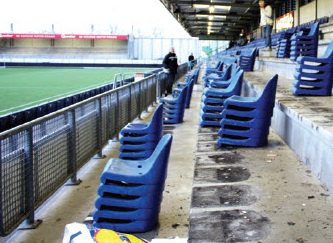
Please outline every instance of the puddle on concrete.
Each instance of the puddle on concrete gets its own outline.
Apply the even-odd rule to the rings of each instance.
[[[199,127],[198,131],[199,135],[201,133],[212,133],[217,134],[220,128],[221,127]]]
[[[252,204],[257,201],[257,197],[255,192],[253,191],[251,186],[245,185],[225,185],[221,186],[197,187],[193,187],[192,196],[192,207],[203,208],[215,207],[222,206],[220,207],[241,206],[247,206]]]
[[[203,153],[213,152],[226,151],[235,150],[240,147],[230,146],[225,145],[221,147],[217,146],[217,139],[216,141],[206,142],[198,142],[197,145],[197,152],[205,152]]]
[[[217,141],[219,137],[217,133],[215,134],[198,134],[198,142],[212,141],[217,142]]]
[[[243,156],[239,153],[235,151],[233,152],[222,152],[218,154],[206,154],[196,155],[196,166],[214,165],[233,164],[237,163],[241,163],[242,161],[245,157]]]
[[[188,242],[192,243],[199,242],[219,243],[222,242],[241,242],[256,241],[264,239],[269,235],[271,228],[269,219],[257,212],[253,211],[231,210],[224,211],[218,211],[195,213],[190,213],[190,223],[189,238]]]
[[[243,181],[247,180],[250,176],[251,175],[249,171],[246,167],[222,167],[220,168],[199,168],[195,169],[194,174],[194,182],[199,184],[210,183],[221,183],[236,182]]]

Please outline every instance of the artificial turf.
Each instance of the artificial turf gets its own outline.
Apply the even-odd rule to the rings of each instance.
[[[53,100],[96,87],[113,82],[114,80],[114,76],[119,73],[125,73],[130,74],[125,77],[129,77],[136,72],[148,72],[153,69],[127,68],[101,68],[97,69],[87,68],[5,68],[0,70],[0,116],[9,113],[49,101]]]

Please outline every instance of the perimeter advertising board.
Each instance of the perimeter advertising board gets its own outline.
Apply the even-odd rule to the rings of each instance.
[[[9,39],[29,39],[27,38],[34,39],[96,39],[96,40],[100,39],[111,40],[109,39],[116,40],[128,40],[128,35],[88,35],[68,34],[20,34],[4,33],[0,33],[0,38]]]

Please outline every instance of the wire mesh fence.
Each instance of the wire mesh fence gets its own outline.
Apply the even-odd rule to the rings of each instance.
[[[96,154],[101,155],[101,151],[108,141],[116,136],[125,125],[136,118],[163,94],[166,89],[167,76],[163,73],[159,73],[121,87],[96,96],[4,132],[0,133],[0,236],[5,236],[9,234],[25,220],[28,225],[34,223],[34,211],[65,183],[69,181],[74,184],[77,180],[76,175],[78,170]],[[182,64],[178,77],[186,73],[187,66]]]

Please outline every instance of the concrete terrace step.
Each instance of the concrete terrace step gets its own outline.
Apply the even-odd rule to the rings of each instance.
[[[333,196],[326,188],[332,184],[328,179],[328,171],[333,171],[329,167],[331,154],[324,158],[325,154],[332,151],[332,147],[324,146],[330,139],[330,130],[326,123],[330,120],[330,115],[331,97],[294,97],[291,93],[292,79],[279,77],[276,104],[272,121],[272,128],[278,131],[279,135],[271,129],[267,146],[259,148],[232,147],[228,146],[220,148],[216,146],[218,128],[199,128],[195,163],[190,216],[189,241],[194,243],[235,242],[330,242],[333,237],[333,224],[330,219],[333,215],[332,207],[333,203]],[[246,96],[258,96],[269,79],[273,77],[273,72],[269,73],[260,71],[246,73],[242,94]],[[317,156],[317,160],[306,160],[306,166],[279,136],[295,147],[295,152],[299,149],[306,154],[313,154]],[[327,185],[318,180],[316,174],[320,179],[326,178]],[[320,173],[316,169],[316,165],[321,168]]]
[[[324,186],[333,192],[333,138],[333,97],[312,97],[308,96],[298,97],[293,96],[291,92],[292,84],[292,80],[280,76],[279,78],[274,113],[271,126],[277,133],[289,146],[321,181]],[[273,73],[261,72],[247,72],[244,79],[250,82],[244,82],[243,89],[244,96],[258,96],[266,83],[273,75]]]

